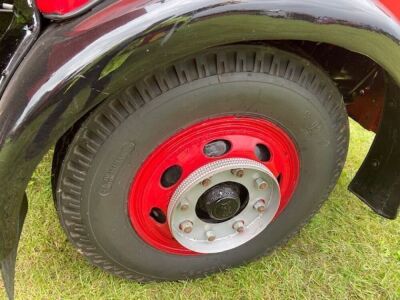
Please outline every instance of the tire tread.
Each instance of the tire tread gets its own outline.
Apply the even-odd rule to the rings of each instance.
[[[262,73],[280,77],[297,84],[317,96],[330,114],[336,125],[334,129],[337,137],[336,152],[336,166],[332,174],[330,183],[324,195],[311,213],[304,217],[304,221],[289,234],[277,245],[267,250],[254,259],[269,253],[284,244],[296,234],[311,218],[320,208],[334,187],[343,168],[347,152],[349,136],[347,115],[342,97],[337,88],[326,74],[307,60],[293,54],[273,48],[257,46],[229,46],[210,50],[204,53],[175,64],[146,77],[111,100],[106,102],[92,113],[75,136],[62,165],[57,186],[57,196],[58,212],[62,225],[70,240],[90,262],[108,272],[125,278],[142,282],[156,279],[138,274],[119,265],[105,256],[88,235],[88,230],[83,223],[81,213],[82,188],[96,153],[107,139],[119,126],[127,118],[156,97],[177,87],[197,80],[206,77],[235,72]],[[217,267],[200,273],[186,275],[198,277],[217,271],[221,267]]]

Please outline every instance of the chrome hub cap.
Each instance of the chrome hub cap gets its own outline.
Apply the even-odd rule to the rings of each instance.
[[[172,235],[181,245],[197,253],[218,253],[238,247],[252,239],[263,231],[273,219],[278,210],[280,202],[280,190],[278,182],[270,170],[264,165],[254,160],[239,158],[229,158],[210,163],[198,169],[188,176],[178,187],[173,195],[168,207],[167,219]]]

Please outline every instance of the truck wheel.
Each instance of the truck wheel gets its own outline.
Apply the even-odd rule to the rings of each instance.
[[[274,48],[236,45],[213,49],[170,65],[135,83],[94,110],[80,127],[67,148],[57,176],[56,199],[60,220],[70,240],[90,262],[116,275],[141,281],[152,280],[174,280],[197,277],[251,261],[285,242],[304,225],[319,208],[334,186],[343,167],[347,152],[349,135],[347,116],[341,95],[328,76],[317,67],[301,57]]]

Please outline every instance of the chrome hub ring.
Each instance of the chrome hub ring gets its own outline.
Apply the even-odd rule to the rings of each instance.
[[[280,191],[279,184],[273,174],[265,165],[253,160],[240,158],[230,158],[216,161],[199,168],[187,177],[178,187],[172,197],[168,209],[167,218],[172,235],[180,244],[190,250],[200,253],[218,253],[236,248],[252,239],[263,231],[272,221],[278,210],[280,202]],[[196,210],[196,206],[201,196],[211,188],[226,182],[237,183],[246,188],[248,193],[248,203],[241,212],[225,222],[215,223],[206,222],[198,217]]]

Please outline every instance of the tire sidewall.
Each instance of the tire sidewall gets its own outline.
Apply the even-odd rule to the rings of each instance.
[[[177,88],[162,95],[127,118],[107,140],[95,157],[81,194],[86,196],[81,203],[81,215],[85,224],[90,230],[90,238],[96,242],[104,255],[126,269],[150,277],[160,279],[179,279],[233,266],[240,262],[250,260],[278,244],[311,213],[319,208],[321,200],[325,197],[335,168],[336,158],[334,122],[326,112],[318,99],[308,91],[289,81],[264,74],[241,73],[210,77]],[[284,212],[257,237],[238,248],[219,254],[192,256],[181,256],[164,253],[148,245],[140,239],[130,224],[127,208],[128,195],[134,176],[141,164],[154,149],[164,141],[184,128],[206,119],[225,115],[252,116],[266,118],[280,126],[290,135],[297,146],[300,158],[300,178],[296,190]],[[91,127],[90,121],[87,127]]]

